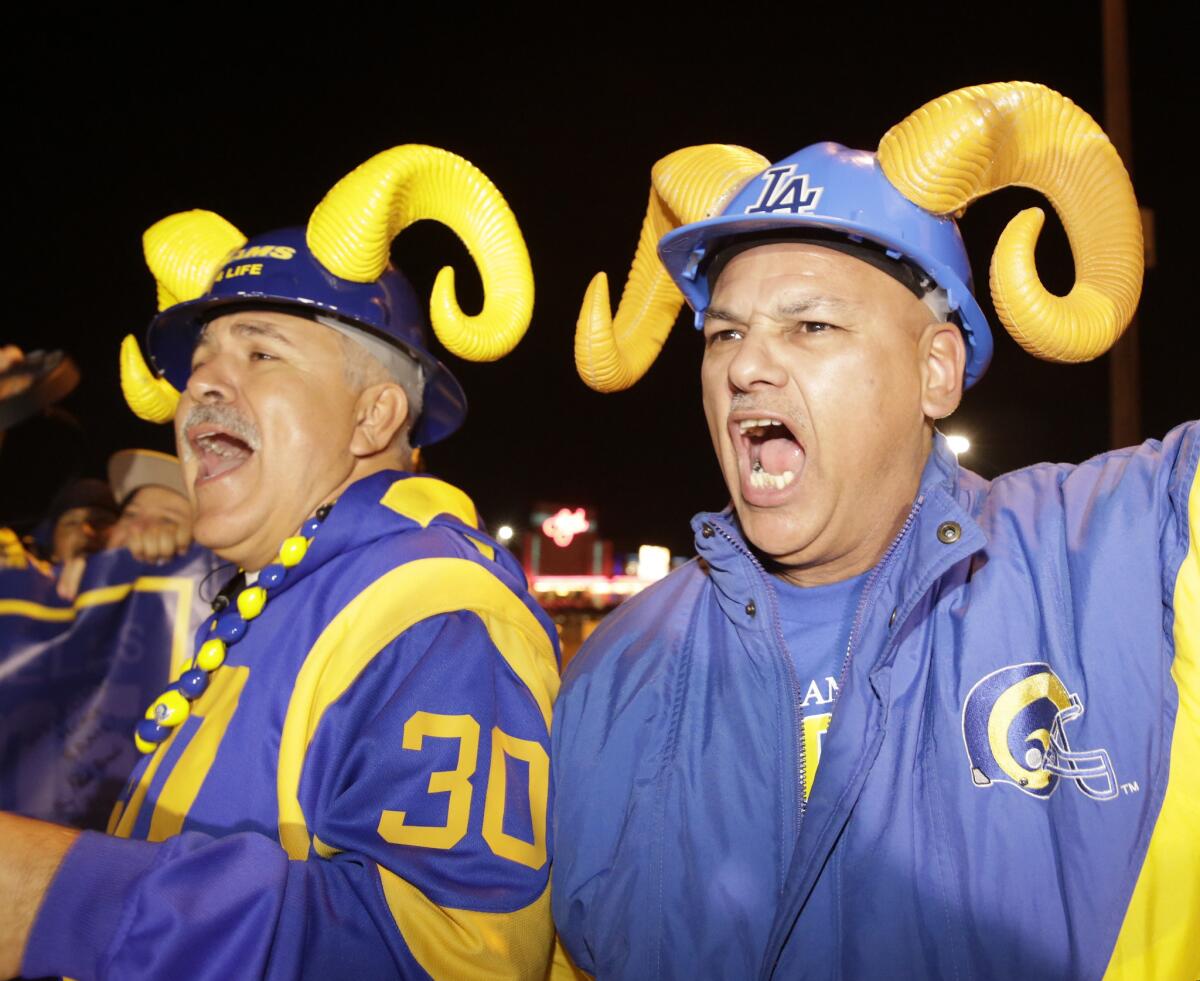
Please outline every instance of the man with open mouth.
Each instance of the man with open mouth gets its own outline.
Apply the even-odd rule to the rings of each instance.
[[[401,146],[373,157],[332,188],[305,226],[250,238],[210,211],[165,217],[145,234],[146,258],[157,283],[160,311],[146,334],[153,372],[130,337],[122,348],[122,385],[132,409],[145,419],[173,422],[197,539],[232,564],[230,578],[197,634],[193,657],[129,735],[143,755],[102,835],[0,814],[0,891],[7,912],[0,930],[0,975],[96,977],[537,977],[545,973],[554,943],[548,895],[549,719],[558,681],[555,628],[528,595],[520,566],[484,532],[469,497],[445,482],[405,472],[415,448],[446,438],[463,422],[467,403],[456,380],[426,346],[421,303],[388,258],[392,238],[413,221],[433,217],[457,232],[478,264],[486,300],[478,316],[460,311],[449,269],[434,284],[432,326],[449,351],[473,360],[495,360],[516,346],[530,322],[533,283],[526,248],[507,204],[485,176],[460,157],[428,146]]]
[[[1001,236],[990,271],[997,316],[1025,349],[1048,360],[1083,361],[1105,352],[1129,322],[1140,294],[1143,260],[1139,212],[1125,168],[1100,128],[1071,101],[1039,85],[1012,82],[960,90],[928,104],[886,134],[876,153],[817,143],[775,164],[740,146],[684,148],[658,162],[637,255],[614,318],[603,273],[591,283],[579,320],[575,358],[583,379],[601,392],[627,388],[650,368],[685,298],[703,335],[702,392],[707,424],[732,505],[694,518],[698,558],[624,605],[600,627],[568,668],[555,716],[555,923],[578,965],[601,978],[710,978],[1195,977],[1199,974],[1200,815],[1200,427],[1190,422],[1157,441],[1074,465],[1042,465],[988,482],[961,468],[936,426],[986,370],[993,347],[988,322],[972,292],[970,266],[954,219],[975,198],[1011,183],[1040,189],[1056,207],[1070,238],[1078,279],[1066,298],[1045,291],[1032,261],[1043,212],[1022,211]]]

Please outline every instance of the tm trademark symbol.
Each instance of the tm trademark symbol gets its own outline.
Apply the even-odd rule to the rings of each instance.
[[[1133,794],[1139,792],[1140,788],[1138,783],[1135,780],[1134,782],[1124,783],[1119,786],[1123,794]]]

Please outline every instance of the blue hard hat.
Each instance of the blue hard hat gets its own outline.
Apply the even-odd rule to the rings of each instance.
[[[697,328],[711,299],[705,269],[722,248],[741,238],[772,232],[819,230],[843,235],[852,242],[870,242],[882,248],[890,258],[912,263],[946,292],[950,311],[956,314],[968,348],[964,384],[968,388],[983,375],[991,358],[993,346],[989,325],[973,295],[970,266],[957,224],[952,218],[934,215],[909,201],[886,179],[874,154],[826,141],[806,148],[774,164],[748,182],[719,216],[682,226],[664,236],[657,247],[661,261],[696,313]]]
[[[147,331],[146,347],[154,366],[176,389],[183,390],[191,373],[192,352],[200,329],[208,320],[237,308],[255,307],[274,309],[303,316],[325,315],[366,331],[403,350],[423,366],[425,379],[422,411],[409,437],[414,446],[426,446],[448,437],[463,423],[467,406],[465,393],[450,371],[427,350],[423,309],[411,285],[401,272],[389,265],[375,282],[359,283],[334,276],[311,254],[302,226],[271,231],[251,238],[224,261],[207,291],[199,298],[168,307],[154,318]]]

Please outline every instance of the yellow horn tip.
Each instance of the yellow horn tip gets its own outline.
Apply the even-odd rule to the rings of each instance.
[[[494,283],[488,293],[483,311],[473,316],[464,313],[458,303],[455,289],[456,277],[452,266],[443,267],[436,277],[430,299],[430,317],[435,334],[450,352],[466,360],[477,362],[496,361],[511,352],[523,337],[532,317],[533,299],[533,277],[527,265],[523,272],[511,274],[509,283]]]
[[[143,358],[137,340],[131,335],[127,335],[122,342],[120,350],[120,374],[122,391],[130,409],[140,418],[151,423],[165,423],[173,420],[180,395],[167,380],[155,376]]]
[[[610,393],[628,389],[640,379],[641,373],[633,372],[622,357],[614,337],[608,276],[602,270],[594,276],[587,287],[576,324],[575,345],[575,360],[578,373],[585,384],[597,392]]]
[[[998,319],[1025,351],[1040,359],[1060,363],[1078,363],[1092,360],[1106,352],[1119,338],[1121,330],[1113,331],[1113,325],[1128,319],[1111,297],[1085,283],[1077,282],[1068,298],[1047,293],[1034,273],[1034,255],[1039,234],[1044,225],[1045,213],[1041,208],[1033,207],[1022,211],[1012,218],[1002,234],[993,255],[990,273],[990,283]]]

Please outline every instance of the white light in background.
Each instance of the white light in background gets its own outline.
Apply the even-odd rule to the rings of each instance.
[[[546,518],[542,525],[543,533],[549,537],[560,547],[567,548],[576,536],[588,532],[591,528],[591,524],[583,508],[577,508],[573,511],[564,507],[554,514]]]
[[[957,456],[961,456],[969,451],[971,444],[968,438],[959,434],[947,434],[946,439],[950,448]]]
[[[508,543],[514,538],[514,529],[508,525],[501,525],[497,532],[497,539],[502,543]]]
[[[670,570],[671,555],[669,548],[649,545],[641,545],[638,551],[638,578],[644,581],[652,582],[664,578]]]

